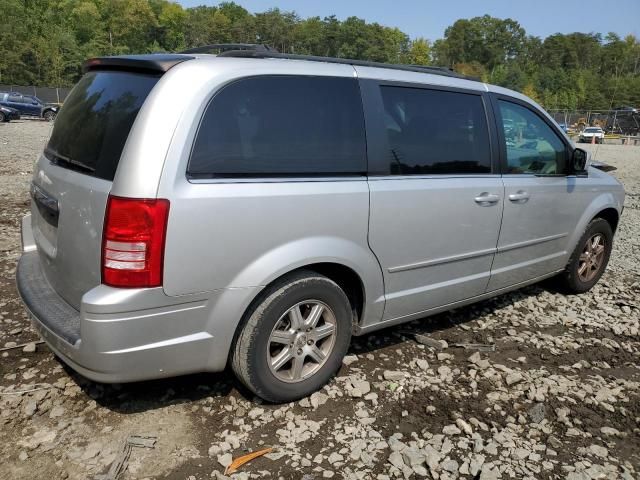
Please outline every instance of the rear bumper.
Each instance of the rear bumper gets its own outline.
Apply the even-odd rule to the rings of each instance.
[[[46,328],[47,333],[59,338],[70,345],[76,345],[80,340],[80,312],[64,301],[53,289],[48,282],[41,268],[38,252],[33,251],[22,255],[18,263],[16,278],[17,288],[25,306],[30,313],[32,318],[41,319],[42,326]]]
[[[225,312],[236,310],[244,303],[237,291],[224,290],[206,294],[171,297],[165,295],[162,289],[115,289],[101,285],[87,292],[83,298],[80,311],[76,310],[57,294],[47,280],[40,265],[40,257],[37,250],[26,251],[28,246],[24,243],[23,254],[19,261],[16,275],[19,294],[31,316],[33,324],[45,342],[69,366],[91,380],[108,383],[138,381],[206,371],[219,371],[225,368],[230,345],[237,322],[212,320]]]

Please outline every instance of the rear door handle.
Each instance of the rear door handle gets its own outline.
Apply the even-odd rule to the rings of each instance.
[[[500,196],[495,194],[491,194],[487,192],[484,192],[474,198],[474,200],[476,203],[482,206],[488,206],[496,204],[500,200]]]
[[[513,194],[508,195],[508,197],[511,202],[518,203],[526,203],[529,199],[530,198],[529,194],[525,191],[521,190]]]

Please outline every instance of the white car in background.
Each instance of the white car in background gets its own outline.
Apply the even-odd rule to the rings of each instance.
[[[600,127],[586,127],[580,134],[579,139],[579,143],[591,143],[595,136],[595,143],[600,144],[604,142],[604,137],[605,135],[603,129]]]

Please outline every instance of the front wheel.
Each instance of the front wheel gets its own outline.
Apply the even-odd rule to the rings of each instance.
[[[9,117],[5,116],[5,115],[1,110],[0,112],[0,122],[7,122],[9,121]]]
[[[43,117],[46,121],[51,122],[55,120],[56,116],[56,112],[49,110],[45,112],[44,111]]]
[[[293,401],[310,394],[322,387],[340,367],[350,343],[352,320],[352,311],[350,303],[344,291],[329,278],[311,271],[299,271],[287,277],[266,289],[258,303],[248,315],[235,343],[231,364],[236,375],[246,387],[265,400],[277,403]]]
[[[612,249],[613,233],[610,224],[602,218],[596,218],[590,222],[575,249],[565,270],[559,277],[561,287],[570,293],[582,293],[591,289],[601,277],[608,263]]]

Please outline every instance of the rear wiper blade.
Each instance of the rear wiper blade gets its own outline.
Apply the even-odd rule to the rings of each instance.
[[[53,163],[57,165],[65,165],[92,173],[95,172],[95,168],[90,167],[83,163],[69,158],[61,155],[49,147],[45,147],[45,154],[49,160]]]

